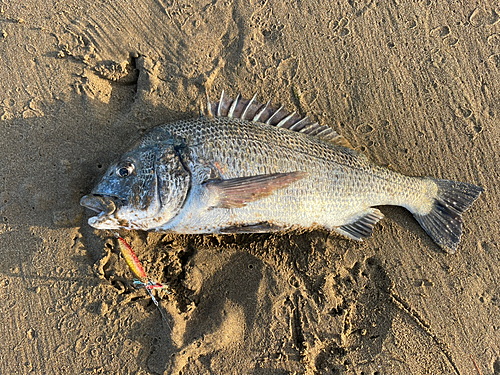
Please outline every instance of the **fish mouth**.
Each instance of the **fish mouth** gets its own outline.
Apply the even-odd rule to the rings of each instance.
[[[91,194],[85,196],[81,198],[80,203],[81,206],[88,208],[98,213],[98,217],[109,216],[113,214],[117,209],[117,198],[112,196],[95,194]]]

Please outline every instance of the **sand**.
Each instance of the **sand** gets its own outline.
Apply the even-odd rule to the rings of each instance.
[[[495,1],[477,2],[292,1],[114,1],[64,0],[56,2],[7,0],[0,3],[0,135],[0,288],[1,374],[345,374],[368,375],[397,374],[500,374],[500,251],[499,247],[500,81],[500,9]],[[93,187],[107,166],[147,129],[172,120],[197,116],[206,92],[217,96],[223,88],[231,95],[240,93],[283,104],[337,130],[373,161],[409,175],[426,175],[476,183],[487,190],[465,216],[464,237],[455,256],[441,252],[404,208],[381,207],[386,218],[377,225],[372,238],[360,244],[320,230],[278,234],[213,236],[166,235],[140,232],[123,232],[152,278],[170,285],[174,293],[160,299],[166,322],[144,291],[133,289],[132,277],[110,233],[94,230],[86,223],[91,214],[79,206],[79,199]]]

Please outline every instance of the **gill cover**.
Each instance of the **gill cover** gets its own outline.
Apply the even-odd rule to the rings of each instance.
[[[158,194],[161,207],[156,223],[147,229],[153,229],[163,225],[179,214],[190,190],[191,184],[191,175],[184,163],[186,149],[183,143],[171,137],[171,142],[167,145],[157,154],[156,163],[156,173]]]

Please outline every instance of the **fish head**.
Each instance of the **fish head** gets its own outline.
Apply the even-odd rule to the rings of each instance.
[[[179,213],[186,198],[190,187],[190,174],[184,167],[179,146],[172,138],[162,142],[141,142],[135,148],[123,155],[118,162],[111,165],[92,192],[81,199],[80,204],[99,213],[97,216],[91,217],[87,223],[97,229],[130,229],[149,230],[154,229],[168,222]]]

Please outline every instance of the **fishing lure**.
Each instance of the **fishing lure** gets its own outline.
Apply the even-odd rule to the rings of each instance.
[[[159,283],[155,281],[148,278],[138,258],[129,244],[121,237],[117,233],[113,233],[118,240],[120,250],[128,265],[135,277],[133,284],[137,287],[144,287],[146,291],[149,295],[154,303],[158,308],[162,316],[162,318],[166,319],[163,312],[160,307],[158,302],[154,296],[151,290],[157,289],[162,290],[167,292],[165,293],[171,294],[169,286],[165,284]]]

